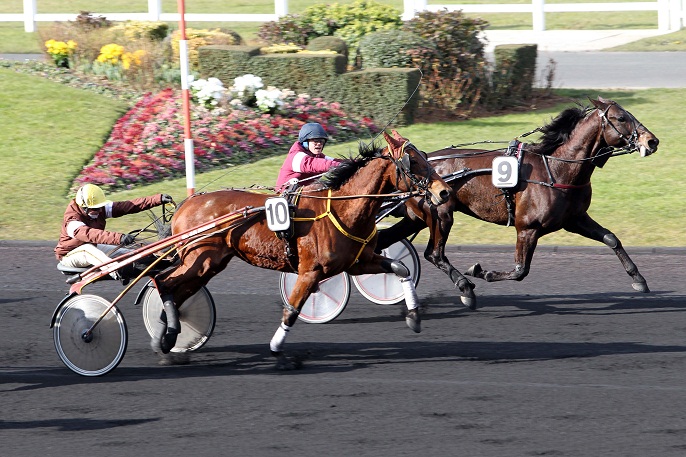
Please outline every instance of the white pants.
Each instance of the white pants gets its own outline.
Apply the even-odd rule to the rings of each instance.
[[[98,244],[97,246],[92,244],[85,244],[76,248],[71,251],[61,259],[60,263],[67,267],[84,268],[102,264],[124,253],[132,251],[115,245]],[[116,278],[116,271],[110,275]],[[111,252],[109,256],[104,252]]]

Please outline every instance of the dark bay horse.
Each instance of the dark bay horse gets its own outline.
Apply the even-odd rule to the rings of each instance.
[[[446,148],[429,154],[430,160],[438,174],[450,183],[455,193],[449,204],[434,208],[415,202],[413,207],[400,208],[403,217],[397,224],[380,232],[377,248],[382,249],[425,228],[430,227],[430,239],[425,252],[426,259],[450,276],[454,284],[459,275],[445,256],[444,249],[453,221],[453,211],[458,211],[481,220],[501,225],[514,225],[517,233],[514,270],[508,271],[496,271],[483,269],[478,263],[464,273],[487,281],[514,280],[520,281],[527,276],[538,239],[547,234],[563,229],[605,244],[615,252],[627,273],[633,278],[633,289],[642,292],[650,292],[646,281],[615,235],[592,219],[587,212],[591,203],[592,189],[590,180],[595,167],[602,167],[613,154],[639,151],[642,158],[657,151],[659,140],[632,115],[615,102],[599,98],[591,101],[593,108],[574,107],[566,109],[540,130],[542,137],[538,143],[514,143],[506,150],[488,150]],[[515,188],[505,189],[494,187],[492,165],[494,159],[507,154],[515,156],[519,165]]]
[[[179,251],[180,263],[153,278],[164,303],[164,311],[151,345],[156,352],[167,353],[173,348],[180,329],[177,308],[227,266],[234,255],[254,266],[285,272],[297,272],[298,278],[283,312],[282,321],[270,344],[271,351],[285,367],[288,363],[282,353],[287,333],[296,321],[300,309],[311,293],[316,291],[320,281],[345,271],[352,275],[384,273],[396,273],[403,283],[408,311],[405,323],[417,333],[421,330],[417,296],[408,268],[401,263],[374,253],[376,241],[375,217],[383,201],[380,195],[397,190],[420,195],[429,205],[440,205],[449,199],[451,189],[434,171],[424,154],[394,131],[392,137],[384,132],[388,146],[384,148],[361,145],[358,158],[347,160],[331,170],[318,182],[299,189],[294,213],[292,237],[279,238],[268,227],[265,208],[267,199],[276,195],[236,190],[225,190],[192,196],[178,208],[172,220],[172,234],[180,233],[208,224],[232,212],[247,215],[237,221],[219,223],[213,233],[187,243]]]

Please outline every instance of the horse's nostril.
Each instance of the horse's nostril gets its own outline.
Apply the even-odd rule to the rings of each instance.
[[[446,190],[442,190],[439,194],[440,197],[442,201],[447,201],[449,197],[449,192]]]
[[[648,141],[648,145],[651,150],[656,150],[658,146],[659,142],[660,141],[656,138],[657,139],[652,139]]]

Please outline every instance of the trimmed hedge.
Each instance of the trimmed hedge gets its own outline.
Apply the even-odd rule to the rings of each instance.
[[[346,57],[339,54],[270,54],[260,55],[258,47],[244,46],[226,46],[216,45],[202,47],[199,51],[200,68],[202,77],[215,77],[221,80],[227,87],[232,85],[234,79],[245,74],[253,74],[261,77],[265,85],[269,85],[284,89],[290,89],[298,93],[307,93],[314,97],[320,97],[330,102],[339,102],[343,109],[351,114],[369,117],[382,126],[395,118],[391,125],[398,126],[413,123],[418,104],[418,93],[413,94],[420,80],[420,71],[413,69],[370,69],[363,71],[346,73]]]
[[[537,44],[509,44],[495,47],[494,52],[495,66],[496,70],[493,75],[494,92],[504,106],[517,105],[531,96],[536,74]]]

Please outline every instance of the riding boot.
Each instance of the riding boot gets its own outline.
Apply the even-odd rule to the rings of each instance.
[[[164,352],[163,345],[163,337],[166,333],[167,329],[167,325],[166,312],[162,310],[159,317],[157,321],[151,323],[153,328],[152,329],[151,347],[154,352],[160,354],[168,353],[170,351]]]
[[[169,299],[164,301],[163,305],[166,316],[167,323],[166,326],[166,332],[162,335],[161,344],[161,349],[164,354],[166,354],[172,350],[176,343],[178,335],[181,331],[178,310],[171,299]]]

